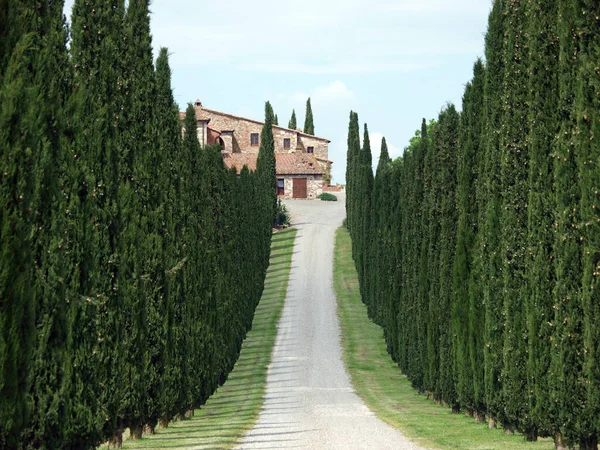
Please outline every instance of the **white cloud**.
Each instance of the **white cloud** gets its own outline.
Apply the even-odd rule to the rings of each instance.
[[[355,93],[346,86],[342,81],[337,80],[326,86],[318,87],[313,91],[312,96],[315,103],[344,102],[353,102],[356,98]]]
[[[318,117],[322,117],[326,115],[335,117],[342,112],[346,112],[356,107],[357,101],[357,97],[354,91],[349,88],[345,83],[339,80],[336,80],[326,85],[316,87],[309,92],[296,92],[290,95],[283,95],[280,97],[287,110],[295,109],[299,124],[303,124],[306,101],[310,96],[312,109],[315,116],[315,124],[319,125]],[[345,119],[345,115],[341,116]]]

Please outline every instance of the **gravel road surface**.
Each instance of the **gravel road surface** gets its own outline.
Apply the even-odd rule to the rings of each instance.
[[[336,302],[332,284],[332,263],[335,231],[345,218],[344,195],[336,194],[339,200],[335,202],[296,200],[286,202],[292,214],[294,226],[298,229],[292,261],[292,267],[285,305],[278,327],[278,334],[267,376],[267,392],[263,410],[255,427],[245,435],[239,448],[246,449],[254,448],[269,449],[293,448],[344,449],[420,449],[397,430],[378,419],[354,392],[341,358],[339,324],[336,312]]]

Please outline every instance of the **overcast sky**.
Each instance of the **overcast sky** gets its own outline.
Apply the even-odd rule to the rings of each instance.
[[[477,57],[482,57],[490,0],[261,0],[247,1],[153,0],[151,27],[155,53],[162,47],[169,48],[175,97],[182,110],[190,102],[200,99],[206,107],[262,120],[264,116],[264,102],[270,100],[281,124],[287,126],[293,107],[296,111],[299,127],[303,126],[306,98],[311,96],[316,135],[330,139],[330,159],[334,160],[333,173],[334,182],[344,183],[347,129],[350,109],[358,112],[361,125],[366,121],[370,132],[375,165],[379,154],[381,136],[385,136],[393,157],[399,156],[423,118],[434,118],[447,102],[453,102],[460,109],[464,85],[472,78],[472,67]],[[66,0],[65,8],[68,17],[74,0]]]

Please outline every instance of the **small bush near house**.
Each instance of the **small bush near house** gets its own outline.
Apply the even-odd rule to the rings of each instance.
[[[285,228],[290,226],[290,217],[289,212],[286,206],[279,199],[278,201],[277,214],[276,214],[274,226],[276,228]]]
[[[330,193],[325,192],[325,193],[320,194],[317,198],[323,201],[337,201],[337,197],[334,195]]]

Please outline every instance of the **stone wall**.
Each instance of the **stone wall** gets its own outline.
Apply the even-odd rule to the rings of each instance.
[[[258,153],[260,145],[260,134],[264,125],[260,122],[231,115],[224,113],[203,108],[201,117],[210,118],[209,127],[221,131],[234,131],[232,145],[224,150],[236,153]],[[273,131],[275,148],[275,152],[280,153],[288,153],[296,151],[306,152],[307,147],[311,146],[314,147],[314,153],[317,157],[328,159],[328,141],[324,139],[309,136],[299,132],[282,127],[274,126]],[[259,145],[251,146],[251,134],[256,132],[259,136]],[[284,146],[284,139],[290,139],[290,148],[285,150]]]
[[[280,196],[280,198],[289,199],[293,199],[293,178],[307,178],[307,199],[311,199],[314,200],[319,195],[323,193],[323,181],[321,175],[278,175],[277,179],[284,178],[284,196]]]
[[[325,140],[319,138],[313,137],[303,134],[299,134],[299,146],[305,153],[308,147],[312,146],[314,149],[314,155],[319,158],[328,159],[328,142]]]

